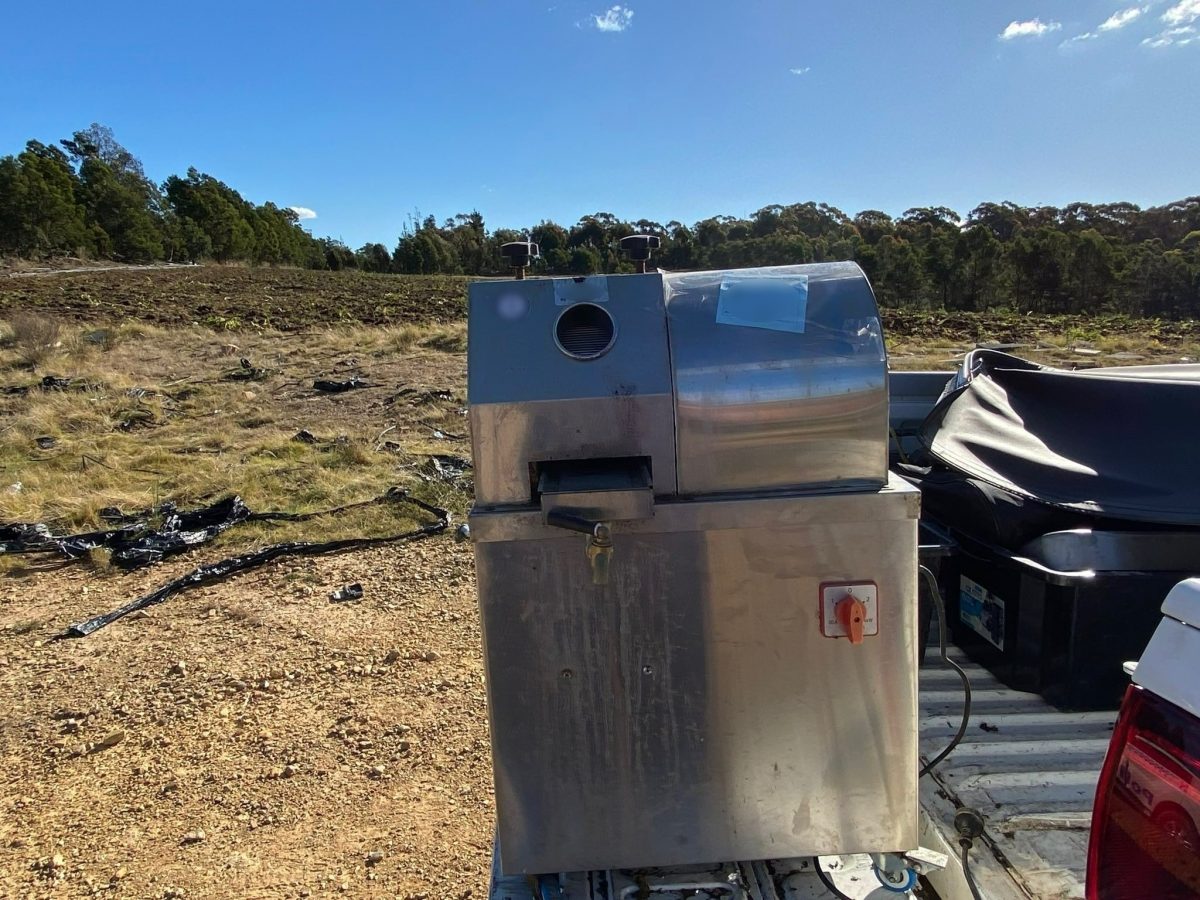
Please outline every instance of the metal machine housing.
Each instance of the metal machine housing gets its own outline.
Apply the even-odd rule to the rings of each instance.
[[[886,473],[888,381],[876,306],[865,276],[851,263],[726,272],[484,282],[471,286],[469,401],[478,483],[471,523],[477,563],[494,762],[501,866],[505,872],[549,872],[911,849],[917,845],[916,552],[919,493]],[[822,634],[821,598],[827,585],[869,583],[877,586],[877,631],[858,642]],[[610,332],[562,334],[562,309],[588,302],[612,318]],[[587,359],[567,355],[573,345],[599,354]],[[605,323],[589,312],[589,329]]]

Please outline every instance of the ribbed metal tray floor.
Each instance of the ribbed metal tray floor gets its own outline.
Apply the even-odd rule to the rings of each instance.
[[[1053,900],[1082,897],[1089,827],[1095,787],[1116,716],[1115,711],[1065,713],[1057,711],[1037,695],[1010,690],[952,646],[950,656],[966,669],[973,687],[973,712],[964,740],[922,785],[923,845],[949,853],[958,853],[952,813],[959,804],[977,808],[987,818],[987,833],[971,852],[972,869],[988,900]],[[963,699],[960,681],[953,671],[935,662],[936,650],[932,645],[920,675],[920,747],[923,758],[933,757],[953,735],[960,720]],[[959,868],[954,866],[930,879],[943,900],[969,896]]]

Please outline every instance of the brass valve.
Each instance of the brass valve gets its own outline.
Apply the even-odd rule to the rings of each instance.
[[[594,585],[607,585],[609,581],[609,571],[613,550],[613,545],[610,528],[605,522],[596,523],[592,533],[588,538],[586,553],[589,562],[591,566]]]
[[[592,571],[594,585],[607,585],[609,581],[609,571],[613,550],[611,527],[607,522],[595,521],[562,510],[552,509],[546,515],[547,524],[588,535],[586,555]]]

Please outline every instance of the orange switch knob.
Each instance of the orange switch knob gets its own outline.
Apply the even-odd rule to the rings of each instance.
[[[863,640],[866,615],[865,605],[857,598],[849,594],[835,604],[835,611],[838,621],[844,630],[851,644],[861,644]]]

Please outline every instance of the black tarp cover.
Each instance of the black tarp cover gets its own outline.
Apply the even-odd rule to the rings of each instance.
[[[998,351],[976,350],[968,354],[962,367],[922,426],[922,440],[933,456],[947,466],[992,485],[1045,503],[1098,516],[1174,525],[1200,525],[1200,365],[1173,365],[1067,371],[1041,366]]]

